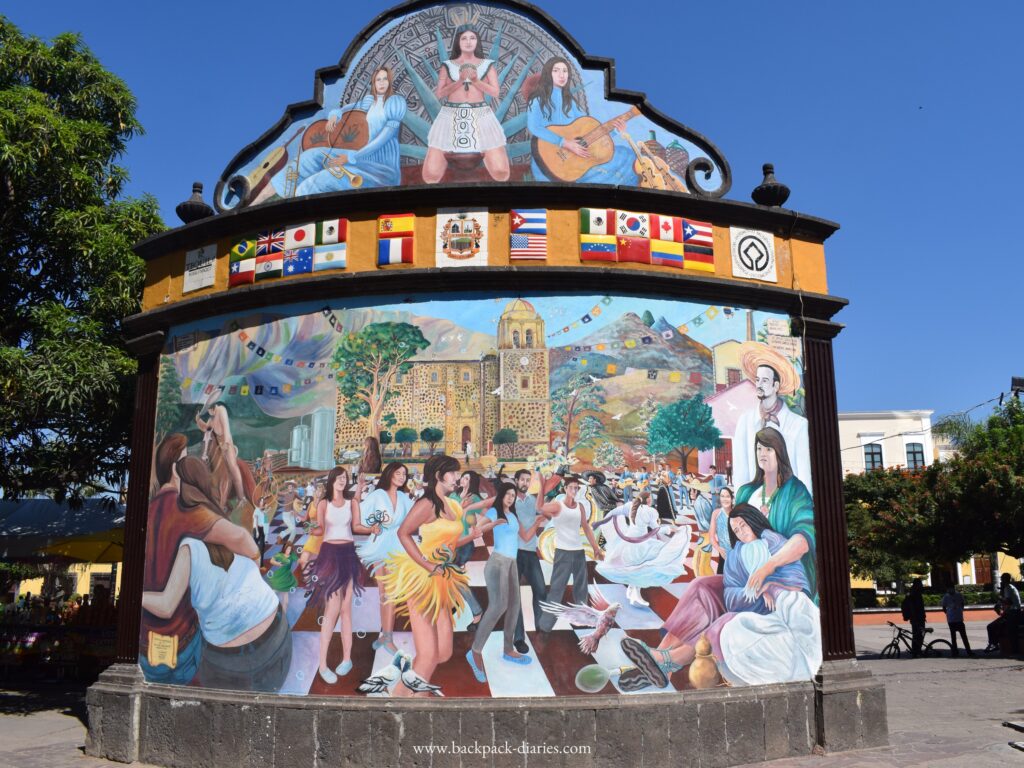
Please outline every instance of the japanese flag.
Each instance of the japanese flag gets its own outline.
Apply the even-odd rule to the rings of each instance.
[[[290,249],[295,250],[306,247],[312,247],[315,243],[315,236],[316,230],[314,225],[312,223],[298,225],[286,228],[285,233],[285,249]]]

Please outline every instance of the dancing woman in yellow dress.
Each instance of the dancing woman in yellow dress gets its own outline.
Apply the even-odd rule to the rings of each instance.
[[[406,552],[393,554],[386,560],[386,571],[380,575],[379,582],[388,596],[388,602],[395,604],[397,615],[409,615],[415,648],[414,671],[428,683],[438,666],[452,658],[453,614],[461,611],[465,604],[460,590],[469,584],[468,574],[452,563],[457,547],[478,537],[480,533],[475,527],[463,536],[463,511],[457,502],[446,497],[453,492],[459,477],[460,466],[458,460],[442,454],[431,457],[424,465],[423,482],[424,494],[412,507],[398,531],[398,538]],[[393,696],[412,696],[412,691],[405,686],[396,686]],[[418,546],[413,538],[418,530],[422,543]]]

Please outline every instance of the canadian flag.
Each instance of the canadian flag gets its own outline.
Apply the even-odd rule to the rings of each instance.
[[[312,247],[315,243],[315,236],[316,230],[314,224],[310,223],[293,226],[286,228],[285,235],[285,249],[289,249],[293,250],[305,247]]]

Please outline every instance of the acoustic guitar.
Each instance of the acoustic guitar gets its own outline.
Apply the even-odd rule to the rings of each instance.
[[[532,138],[532,148],[533,156],[544,173],[550,180],[568,182],[577,181],[592,168],[606,163],[612,159],[614,152],[614,144],[609,134],[614,130],[613,123],[620,119],[627,120],[640,115],[639,108],[634,107],[616,118],[603,123],[590,116],[583,116],[566,125],[549,125],[547,128],[564,139],[575,140],[590,151],[590,158],[581,157],[560,146],[536,137]]]

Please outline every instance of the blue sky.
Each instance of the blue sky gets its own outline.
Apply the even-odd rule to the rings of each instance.
[[[841,222],[842,229],[826,243],[831,291],[852,301],[836,319],[848,325],[835,344],[840,410],[931,408],[942,414],[976,404],[1008,388],[1011,374],[1024,375],[1019,292],[1024,272],[1024,251],[1018,234],[1024,162],[1019,30],[1024,22],[1024,6],[1011,0],[996,0],[974,7],[949,0],[838,4],[796,0],[778,4],[726,0],[711,4],[645,0],[642,12],[622,16],[623,3],[608,0],[562,0],[542,4],[591,54],[615,58],[618,86],[647,93],[650,103],[711,139],[730,162],[734,180],[730,199],[748,200],[764,161],[775,162],[778,177],[793,189],[788,207]],[[123,78],[136,95],[147,135],[132,142],[125,162],[131,173],[130,194],[156,194],[168,224],[175,224],[174,206],[188,196],[193,179],[207,183],[207,197],[229,159],[276,120],[288,103],[312,97],[314,69],[336,63],[350,41],[377,13],[394,5],[376,0],[323,6],[260,2],[90,3],[57,1],[7,3],[2,12],[28,33],[48,38],[61,31],[79,31],[104,64]]]

